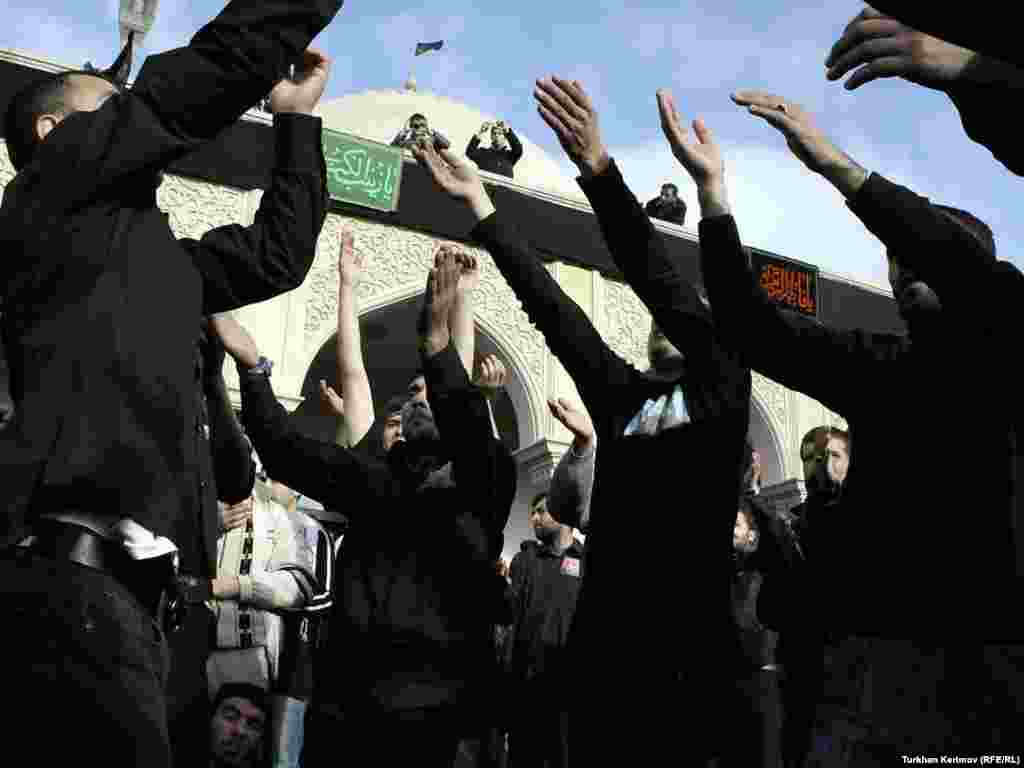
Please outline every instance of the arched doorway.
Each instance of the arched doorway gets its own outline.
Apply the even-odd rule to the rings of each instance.
[[[412,377],[421,364],[416,341],[416,322],[422,302],[422,293],[367,311],[360,318],[364,360],[373,393],[375,413],[379,416],[391,396],[404,394]],[[335,436],[335,423],[320,408],[319,381],[323,379],[336,388],[336,334],[332,334],[322,345],[307,369],[301,391],[303,401],[292,414],[292,419],[301,432],[317,439],[331,442]],[[496,354],[504,362],[509,375],[505,389],[493,403],[495,422],[502,440],[511,452],[517,451],[522,444],[523,428],[517,408],[528,402],[522,377],[515,360],[503,352],[499,343],[478,322],[476,332],[476,361],[489,354]]]

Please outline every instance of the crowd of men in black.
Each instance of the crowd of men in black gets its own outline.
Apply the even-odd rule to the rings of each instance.
[[[1021,755],[1023,625],[1017,606],[1024,581],[1020,417],[1011,351],[1024,277],[997,257],[990,228],[968,212],[937,204],[860,166],[822,134],[802,107],[769,92],[737,91],[733,101],[780,132],[797,159],[841,191],[851,211],[884,245],[905,335],[834,329],[777,307],[759,287],[730,208],[725,160],[703,121],[686,126],[670,93],[656,94],[661,125],[672,152],[697,187],[702,285],[686,279],[603,144],[597,110],[580,82],[553,77],[535,81],[536,108],[574,164],[615,264],[653,316],[649,370],[639,371],[614,353],[546,269],[518,222],[496,209],[474,165],[430,139],[411,146],[439,192],[464,205],[476,222],[466,239],[486,249],[578,389],[588,415],[560,400],[550,408],[575,436],[569,459],[594,462],[569,503],[535,498],[530,514],[539,542],[523,547],[507,578],[499,559],[516,484],[515,466],[456,342],[451,310],[470,259],[455,247],[438,250],[417,329],[423,395],[389,403],[381,435],[344,447],[297,433],[270,387],[271,364],[228,311],[296,288],[309,272],[327,205],[320,119],[313,117],[331,62],[308,44],[338,12],[343,0],[234,0],[185,47],[147,59],[130,91],[94,71],[47,75],[17,94],[5,116],[5,138],[16,170],[0,207],[2,325],[15,416],[1,434],[0,584],[8,617],[0,644],[8,669],[8,731],[43,766],[90,758],[110,766],[173,765],[166,689],[202,666],[202,648],[169,661],[168,636],[213,597],[220,501],[232,504],[252,493],[251,454],[226,412],[205,395],[226,351],[238,365],[244,430],[270,476],[348,516],[324,647],[316,659],[305,764],[451,765],[465,740],[477,740],[477,762],[501,762],[507,730],[511,765],[869,766],[902,764],[905,756]],[[855,16],[827,56],[827,77],[851,87],[892,76],[949,94],[969,134],[1016,174],[1024,171],[1019,144],[1003,106],[1024,84],[1023,61],[1005,10],[984,2],[970,13],[889,0]],[[162,172],[171,162],[217,135],[268,94],[274,116],[275,166],[253,225],[217,227],[198,239],[175,239],[155,201]],[[801,508],[773,516],[758,502],[758,458],[748,442],[752,369],[814,398],[847,420],[851,431],[816,429],[801,448],[809,495]],[[266,714],[262,691],[230,684],[216,694],[201,740],[212,748],[177,764],[252,765]]]

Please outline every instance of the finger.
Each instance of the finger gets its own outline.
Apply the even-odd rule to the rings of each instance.
[[[325,380],[321,379],[319,383],[320,389],[321,394],[326,396],[328,393],[328,386]]]
[[[667,91],[659,91],[657,97],[660,118],[663,132],[667,140],[675,147],[684,147],[688,142],[687,129],[682,125],[677,111],[671,96]]]
[[[693,126],[694,132],[701,144],[714,144],[714,139],[712,131],[708,128],[702,119],[698,118],[693,121]]]
[[[747,108],[750,114],[760,117],[777,129],[788,135],[793,132],[794,125],[792,119],[786,114],[775,108],[766,108],[759,106],[753,105]]]
[[[851,91],[870,81],[882,78],[902,76],[906,71],[906,60],[902,57],[882,57],[856,70],[843,85],[846,90]]]
[[[591,113],[594,111],[592,103],[579,81],[573,80],[571,81],[552,76],[553,82],[561,88],[584,113]]]
[[[838,79],[851,70],[860,65],[881,57],[907,53],[908,39],[902,34],[868,39],[848,50],[834,61],[827,72],[827,79],[832,80]]]
[[[543,105],[538,104],[538,111],[543,120],[554,130],[561,143],[575,146],[577,144],[574,133],[553,113]]]
[[[832,67],[836,61],[851,49],[873,37],[883,37],[898,34],[906,28],[897,20],[881,16],[877,11],[875,16],[867,17],[858,16],[847,28],[839,39],[834,43],[827,56],[825,63],[827,67]]]
[[[567,129],[574,129],[579,127],[581,121],[562,106],[560,102],[553,97],[548,93],[538,88],[534,93],[535,99],[539,106],[546,108]]]
[[[764,91],[744,89],[735,92],[731,95],[731,99],[737,104],[743,106],[749,106],[753,105],[768,108],[777,108],[779,104],[785,102],[785,99],[777,95]]]
[[[589,114],[587,110],[575,100],[572,87],[567,81],[553,76],[549,79],[545,78],[537,81],[540,92],[556,102],[569,116],[577,120],[582,121],[588,118]]]
[[[561,408],[568,412],[575,412],[575,408],[569,401],[564,398],[558,398],[558,402]]]

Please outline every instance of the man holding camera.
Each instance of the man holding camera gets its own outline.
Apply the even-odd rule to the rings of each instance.
[[[466,150],[466,156],[475,163],[481,170],[513,178],[513,168],[523,154],[522,144],[511,129],[504,121],[500,120],[494,123],[484,122],[476,135],[471,138]],[[480,142],[489,133],[492,141],[489,147],[481,147]]]

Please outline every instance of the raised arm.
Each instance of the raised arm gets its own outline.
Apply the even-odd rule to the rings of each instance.
[[[342,0],[234,0],[212,21],[201,29],[186,47],[147,58],[133,87],[108,99],[97,111],[72,113],[65,119],[67,130],[52,132],[36,151],[34,161],[45,167],[65,167],[75,171],[34,180],[51,209],[71,210],[112,192],[125,178],[156,174],[177,158],[196,148],[198,143],[214,138],[266,95],[294,62],[305,84],[326,82],[329,64],[323,55],[306,49],[312,39],[328,24],[342,4]]]
[[[501,554],[503,537],[516,487],[516,470],[507,449],[493,436],[487,402],[482,392],[473,386],[452,344],[448,318],[457,287],[459,266],[453,253],[438,254],[428,290],[428,327],[421,343],[421,350],[429,402],[447,454],[452,457],[454,478],[469,515],[482,528],[483,540],[472,530],[475,526],[467,521],[462,524],[468,541],[474,549],[473,555],[492,575],[493,564]]]
[[[725,170],[720,151],[711,133],[700,119],[693,122],[694,138],[683,125],[670,93],[660,90],[658,98],[663,130],[676,158],[692,177],[697,187],[702,216],[699,226],[701,267],[714,317],[716,335],[722,346],[738,354],[743,363],[786,386],[814,397],[839,412],[845,412],[847,403],[857,400],[852,393],[871,359],[859,334],[833,331],[812,320],[781,309],[770,300],[754,274],[731,213],[726,186]]]
[[[338,330],[336,339],[338,378],[344,410],[342,419],[350,446],[356,446],[371,428],[374,420],[374,410],[371,387],[363,359],[361,336],[358,315],[358,301],[356,295],[365,267],[365,256],[355,248],[354,235],[345,229],[341,236],[341,247],[339,255]]]
[[[548,507],[553,517],[560,522],[586,533],[589,527],[591,494],[593,486],[597,439],[592,421],[586,412],[575,408],[566,399],[548,400],[549,411],[573,434],[573,442],[560,460],[552,476],[548,498]]]
[[[610,252],[631,286],[650,311],[657,325],[684,355],[691,370],[716,387],[721,400],[746,409],[749,396],[749,373],[716,344],[710,311],[701,299],[695,286],[684,277],[669,255],[665,242],[634,195],[630,191],[609,155],[601,137],[596,109],[579,82],[553,78],[538,81],[535,94],[541,116],[555,132],[567,154],[581,171],[580,184],[592,205]]]
[[[610,390],[630,382],[635,371],[609,349],[584,312],[564,292],[533,252],[513,223],[500,219],[480,180],[477,171],[465,160],[447,152],[440,155],[430,147],[422,145],[414,149],[414,154],[442,190],[469,207],[478,222],[471,235],[490,252],[502,274],[517,296],[531,320],[544,335],[547,343],[577,385],[585,401],[596,407],[606,399]]]
[[[850,73],[844,87],[851,91],[876,79],[894,77],[947,94],[958,109],[966,133],[973,140],[985,146],[1010,170],[1019,175],[1024,174],[1024,155],[1016,128],[999,105],[1019,102],[1024,90],[1024,69],[921,32],[868,7],[852,20],[830,52],[826,62],[828,80],[838,80]]]
[[[471,374],[473,370],[475,351],[475,295],[480,283],[480,268],[475,256],[448,245],[441,245],[440,250],[452,250],[460,267],[459,276],[455,299],[449,317],[452,339],[467,374]]]
[[[849,207],[886,247],[891,258],[929,286],[941,301],[945,312],[955,313],[965,326],[984,327],[998,333],[1010,332],[1015,322],[1009,318],[1010,309],[1024,299],[1021,273],[1007,262],[995,262],[992,245],[973,233],[947,210],[912,192],[862,168],[814,127],[810,117],[802,108],[776,96],[754,91],[740,91],[733,98],[781,132],[794,152],[809,168],[830,182],[846,197]]]
[[[517,163],[523,154],[523,146],[513,130],[511,128],[507,128],[506,133],[512,156],[512,162],[513,164]]]
[[[475,134],[470,140],[466,148],[465,155],[476,163],[478,163],[478,159],[479,155],[478,152],[480,144],[480,134]]]
[[[212,317],[211,324],[238,366],[243,408],[242,412],[244,425],[266,470],[273,478],[329,507],[351,514],[375,495],[384,497],[392,491],[386,467],[369,462],[341,447],[303,436],[292,426],[287,412],[274,395],[267,372],[252,336],[230,315],[224,314]]]
[[[210,230],[199,240],[186,239],[179,241],[190,254],[203,279],[204,314],[212,314],[268,299],[299,286],[307,274],[315,256],[317,242],[326,214],[327,205],[326,170],[321,141],[321,120],[311,114],[322,92],[322,83],[307,78],[303,87],[285,82],[278,84],[271,95],[275,135],[275,163],[270,187],[265,191],[252,226],[228,225]]]

